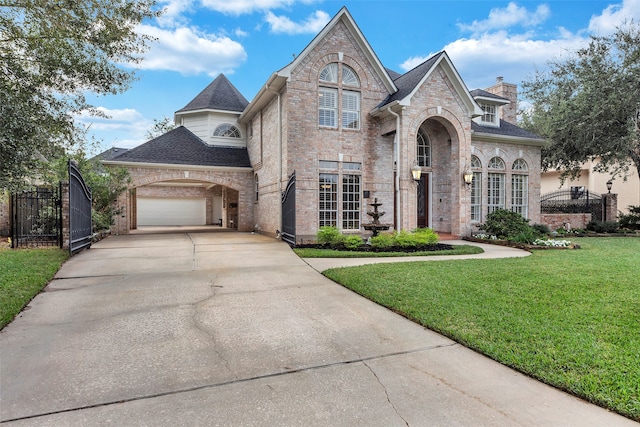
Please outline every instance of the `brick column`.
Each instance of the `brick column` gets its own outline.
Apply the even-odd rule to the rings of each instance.
[[[602,194],[603,206],[603,216],[605,221],[616,221],[618,212],[617,205],[617,194],[613,193],[606,193]]]

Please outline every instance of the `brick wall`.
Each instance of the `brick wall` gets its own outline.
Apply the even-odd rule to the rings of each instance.
[[[573,214],[564,214],[541,214],[540,219],[540,223],[548,226],[552,231],[561,228],[567,228],[567,224],[570,229],[585,229],[587,223],[591,222],[592,216],[590,213]]]

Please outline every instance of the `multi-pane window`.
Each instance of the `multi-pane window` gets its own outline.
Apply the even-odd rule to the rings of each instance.
[[[342,127],[348,129],[359,129],[360,125],[359,121],[360,115],[360,95],[358,92],[348,91],[342,91]]]
[[[489,173],[488,174],[488,189],[487,187],[488,214],[498,209],[505,209],[505,163],[500,157],[493,157],[488,164]]]
[[[471,221],[476,222],[481,222],[482,192],[481,190],[482,186],[482,181],[481,162],[477,156],[472,156],[471,161],[471,165],[473,177],[471,187]]]
[[[481,107],[483,111],[483,115],[481,119],[482,122],[495,124],[496,122],[496,105],[488,104],[481,104]]]
[[[338,93],[337,89],[324,88],[320,88],[319,93],[319,125],[333,128],[337,127],[337,101]]]
[[[241,135],[239,129],[232,125],[227,123],[218,126],[214,131],[213,136],[220,137],[241,138]]]
[[[338,204],[338,174],[331,174],[321,173],[319,177],[319,226],[337,226]]]
[[[361,163],[349,162],[319,161],[320,170],[327,170],[319,173],[319,226],[335,226],[345,230],[359,230],[361,223],[361,177],[359,173],[361,169]]]
[[[419,166],[430,167],[431,165],[431,150],[430,141],[427,134],[420,128],[417,135],[417,162]]]
[[[319,90],[318,113],[318,122],[319,126],[332,128],[352,129],[356,130],[360,129],[360,123],[361,95],[357,90],[360,86],[360,81],[355,71],[351,68],[345,65],[336,63],[332,63],[327,65],[320,71],[319,78],[320,85]],[[341,124],[337,125],[339,117]]]
[[[358,230],[360,227],[360,175],[343,175],[342,184],[342,229],[349,230]]]
[[[528,215],[528,175],[522,173],[528,171],[527,163],[522,159],[517,159],[512,166],[512,170],[519,173],[512,173],[511,205],[511,210],[520,213],[525,219]]]

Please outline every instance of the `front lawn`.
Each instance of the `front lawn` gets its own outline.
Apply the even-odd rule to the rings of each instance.
[[[60,249],[33,249],[13,250],[0,248],[0,329],[10,322],[44,287],[51,280],[62,264],[68,257],[68,251]]]
[[[583,238],[574,240],[583,248],[578,250],[534,250],[532,256],[524,258],[381,264],[326,270],[326,276],[384,306],[388,307],[433,330],[437,331],[506,365],[640,422],[640,238]]]

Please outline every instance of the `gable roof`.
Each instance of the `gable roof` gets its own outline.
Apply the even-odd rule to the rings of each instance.
[[[209,146],[185,127],[181,126],[128,151],[112,160],[103,162],[107,164],[133,163],[171,164],[186,165],[252,168],[246,148],[242,148],[215,146]]]
[[[542,146],[544,144],[544,140],[539,136],[516,125],[500,119],[500,127],[490,126],[483,126],[471,120],[471,128],[473,133],[478,136],[492,137],[490,136],[505,137],[511,139],[519,139],[522,143],[522,140],[532,140],[530,143],[534,145],[538,145]]]
[[[249,103],[246,99],[225,76],[224,74],[220,74],[202,91],[191,101],[184,107],[175,113],[181,113],[190,111],[205,110],[221,110],[241,113]]]
[[[472,117],[477,116],[482,114],[482,110],[470,93],[462,79],[445,51],[441,51],[425,61],[421,64],[394,80],[398,90],[390,95],[372,111],[372,115],[383,111],[384,107],[389,107],[393,104],[410,105],[411,99],[437,67],[441,67],[442,71],[446,74],[454,88],[466,106]]]
[[[128,148],[123,148],[113,147],[109,149],[102,152],[91,158],[91,160],[111,160],[120,156],[128,151]]]

